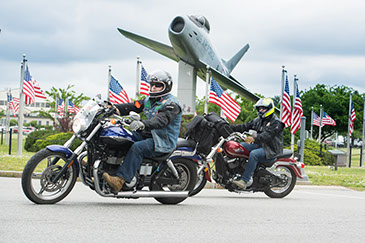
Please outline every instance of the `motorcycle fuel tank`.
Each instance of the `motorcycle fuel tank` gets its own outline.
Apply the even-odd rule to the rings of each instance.
[[[101,131],[100,136],[100,138],[107,144],[122,144],[128,142],[132,142],[132,143],[136,141],[136,139],[132,133],[123,128],[119,126],[108,126],[110,127],[106,127]]]
[[[245,149],[242,145],[235,141],[228,141],[223,145],[223,149],[226,155],[230,156],[228,157],[233,157],[248,158],[249,156],[249,151]]]

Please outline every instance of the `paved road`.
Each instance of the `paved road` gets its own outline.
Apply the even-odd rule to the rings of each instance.
[[[103,198],[80,183],[76,184],[75,188],[67,198],[55,205],[35,205],[26,199],[21,189],[19,178],[0,178],[0,242],[95,242],[116,240],[122,242],[259,242],[364,242],[365,216],[365,192],[359,192],[340,187],[297,186],[289,196],[283,199],[271,199],[262,193],[253,194],[249,193],[241,194],[230,193],[224,190],[206,189],[196,196],[174,206],[163,205],[152,199],[123,199]]]

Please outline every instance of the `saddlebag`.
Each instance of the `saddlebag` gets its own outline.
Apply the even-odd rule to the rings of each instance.
[[[185,134],[185,138],[193,140],[198,143],[198,148],[197,148],[200,153],[207,154],[210,152],[212,146],[217,143],[220,136],[227,137],[233,132],[232,128],[230,127],[229,123],[215,113],[211,111],[209,114],[202,116],[195,116],[191,122],[186,125],[187,132]]]

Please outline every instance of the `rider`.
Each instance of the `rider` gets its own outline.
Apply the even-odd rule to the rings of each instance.
[[[275,108],[272,98],[260,98],[254,106],[257,111],[258,117],[249,122],[238,125],[232,125],[233,130],[237,132],[242,132],[251,130],[255,130],[258,134],[246,137],[241,145],[247,149],[250,153],[247,164],[241,178],[232,182],[234,184],[244,190],[247,186],[248,182],[252,176],[258,162],[267,163],[274,161],[274,157],[281,153],[283,148],[283,131],[284,125],[274,113]]]
[[[174,150],[176,146],[180,128],[182,110],[180,105],[176,98],[170,93],[173,85],[172,77],[167,71],[157,70],[148,74],[147,79],[150,84],[150,88],[149,97],[130,103],[121,104],[115,105],[117,114],[122,115],[127,115],[130,111],[134,111],[138,113],[144,112],[148,120],[134,121],[130,124],[130,129],[134,134],[138,141],[133,144],[129,150],[123,162],[117,171],[116,176],[112,176],[107,173],[103,173],[103,177],[112,188],[116,191],[120,191],[125,182],[131,182],[141,164],[144,157],[152,158],[161,156]]]

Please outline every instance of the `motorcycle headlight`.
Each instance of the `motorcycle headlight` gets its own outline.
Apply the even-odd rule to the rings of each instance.
[[[72,127],[74,132],[77,133],[81,132],[83,129],[83,125],[81,119],[78,118],[74,120]]]

